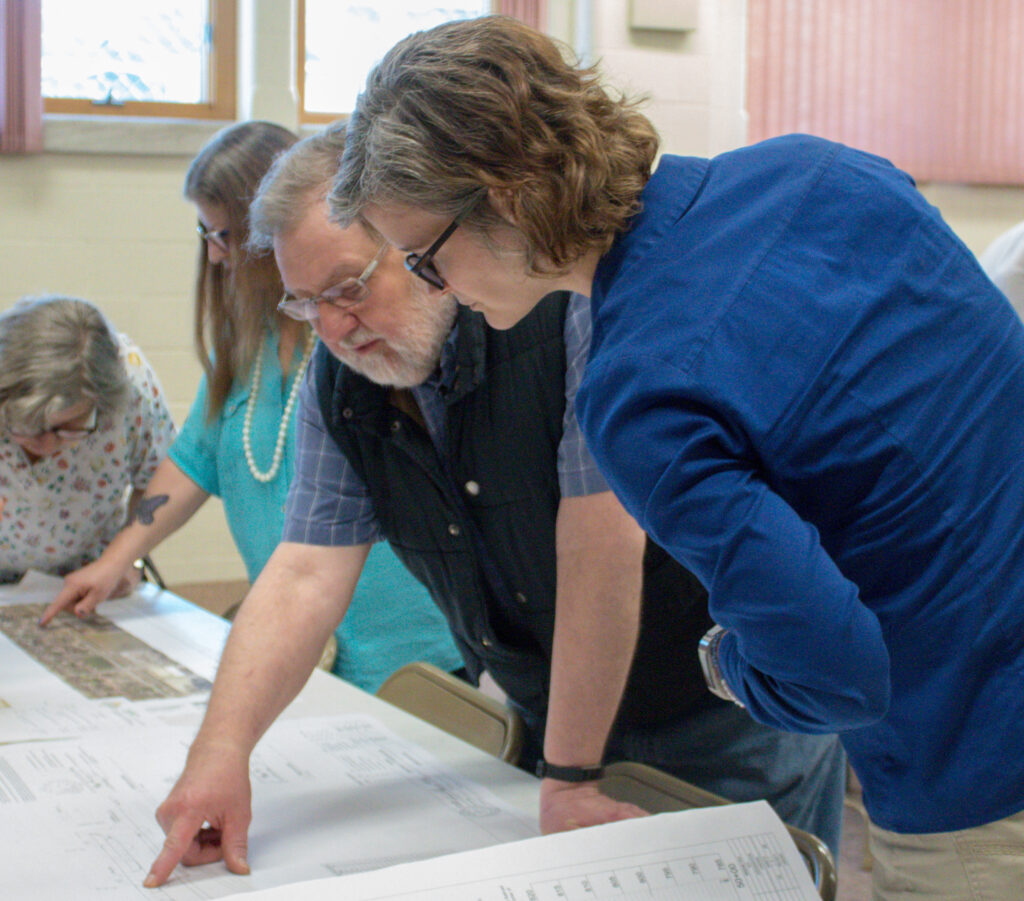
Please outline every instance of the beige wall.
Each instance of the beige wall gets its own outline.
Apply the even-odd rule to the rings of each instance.
[[[191,307],[195,244],[193,210],[181,197],[181,183],[191,153],[203,139],[201,135],[184,141],[181,154],[173,156],[140,156],[128,153],[49,153],[27,157],[0,156],[0,309],[23,294],[56,291],[81,295],[99,304],[120,328],[136,339],[160,375],[177,422],[182,422],[199,380],[191,345]],[[628,28],[629,0],[593,0],[587,17],[581,18],[582,5],[554,2],[560,18],[558,32],[579,37],[579,22],[586,21],[583,38],[615,84],[651,96],[647,110],[660,131],[666,152],[705,155],[744,144],[745,10],[744,0],[700,0],[697,31],[686,33],[643,31]],[[244,570],[225,526],[219,502],[213,501],[190,523],[160,548],[154,557],[170,582],[244,578]],[[923,189],[973,251],[980,252],[996,235],[1024,217],[1024,189],[929,185]],[[287,117],[261,107],[259,114],[287,122]],[[129,131],[120,146],[134,147],[136,142]]]
[[[697,30],[685,32],[653,31],[629,27],[630,0],[593,0],[591,6],[593,55],[613,82],[631,94],[648,95],[646,110],[660,132],[663,152],[709,156],[746,143],[745,85],[746,0],[700,0],[697,4]],[[922,186],[922,190],[973,252],[980,253],[996,236],[1024,218],[1024,188],[977,187],[935,184]]]
[[[188,157],[46,153],[36,156],[0,156],[0,308],[5,309],[23,294],[55,292],[82,296],[96,303],[141,346],[160,378],[176,422],[183,422],[201,375],[192,348],[192,284],[196,249],[195,212],[180,194]],[[244,569],[228,533],[219,501],[209,502],[195,519],[158,549],[153,556],[166,579],[173,582],[244,578]]]

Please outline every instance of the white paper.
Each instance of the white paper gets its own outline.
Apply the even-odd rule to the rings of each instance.
[[[38,628],[37,619],[63,583],[55,578],[29,572],[20,584],[0,590],[0,706],[29,708],[45,704],[70,704],[80,699],[108,699],[118,697],[138,701],[208,694],[230,624],[149,585],[142,585],[130,596],[104,603],[97,614],[80,620],[66,613],[59,614],[46,628]]]
[[[411,901],[588,901],[638,899],[660,901],[820,901],[804,864],[783,825],[765,801],[670,813],[568,832],[337,879],[320,880],[245,895],[246,901]]]
[[[229,875],[221,862],[197,868],[179,867],[166,887],[157,892],[140,887],[164,837],[152,815],[181,771],[193,731],[152,725],[145,729],[109,730],[71,740],[0,745],[0,846],[23,849],[0,869],[0,897],[109,898],[218,898],[230,893],[345,873],[536,835],[534,821],[506,806],[487,790],[458,776],[424,751],[389,732],[368,716],[338,716],[278,720],[257,747],[252,759],[253,811],[248,858],[253,873],[246,877]],[[19,841],[24,835],[45,836],[45,840]]]
[[[26,707],[0,707],[0,745],[18,742],[71,738],[107,729],[140,728],[150,724],[153,720],[143,711],[129,704],[78,701],[61,704],[47,702]]]

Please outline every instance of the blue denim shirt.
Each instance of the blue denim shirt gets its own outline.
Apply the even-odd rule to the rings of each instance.
[[[711,614],[731,631],[720,647],[723,675],[756,719],[786,730],[839,733],[864,787],[866,806],[878,825],[901,832],[948,831],[992,821],[1024,808],[1024,536],[1024,326],[908,177],[879,158],[805,136],[790,136],[706,160],[665,156],[642,196],[643,210],[598,266],[593,292],[594,344],[576,405],[588,444],[616,494],[651,536],[695,572],[709,589]]]

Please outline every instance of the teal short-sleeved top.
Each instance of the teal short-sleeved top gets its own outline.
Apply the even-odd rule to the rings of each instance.
[[[252,583],[276,548],[283,530],[285,502],[294,473],[296,404],[292,411],[281,466],[275,478],[264,484],[250,474],[243,447],[243,427],[251,386],[251,378],[236,380],[217,418],[207,421],[208,385],[204,375],[187,418],[168,455],[203,491],[221,498],[231,533]],[[373,546],[345,618],[336,631],[339,653],[332,671],[366,690],[374,691],[392,671],[413,660],[426,660],[449,670],[464,665],[454,645],[446,621],[422,585],[409,574],[385,541]],[[298,345],[289,377],[285,381],[279,361],[277,333],[269,332],[263,345],[261,373],[251,425],[250,442],[255,464],[260,471],[269,471],[282,418],[304,348]]]

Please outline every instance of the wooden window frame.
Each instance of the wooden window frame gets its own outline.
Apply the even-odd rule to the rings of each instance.
[[[306,12],[306,0],[297,0],[297,45],[296,72],[298,103],[298,119],[301,124],[325,125],[347,116],[349,111],[335,114],[315,112],[307,112],[305,100]]]
[[[305,99],[305,64],[306,46],[305,42],[306,6],[306,0],[297,0],[297,59],[296,72],[298,102],[298,119],[301,124],[316,125],[324,125],[347,118],[351,111],[340,111],[333,113],[313,112],[307,111]],[[490,7],[493,12],[504,12],[503,6],[508,0],[490,0]],[[541,2],[537,9],[547,10]]]
[[[208,0],[208,25],[211,35],[208,78],[212,96],[207,103],[188,103],[131,101],[115,104],[107,104],[83,98],[44,97],[44,112],[48,114],[67,114],[89,116],[105,116],[192,119],[232,120],[236,117],[237,71],[237,0]]]

